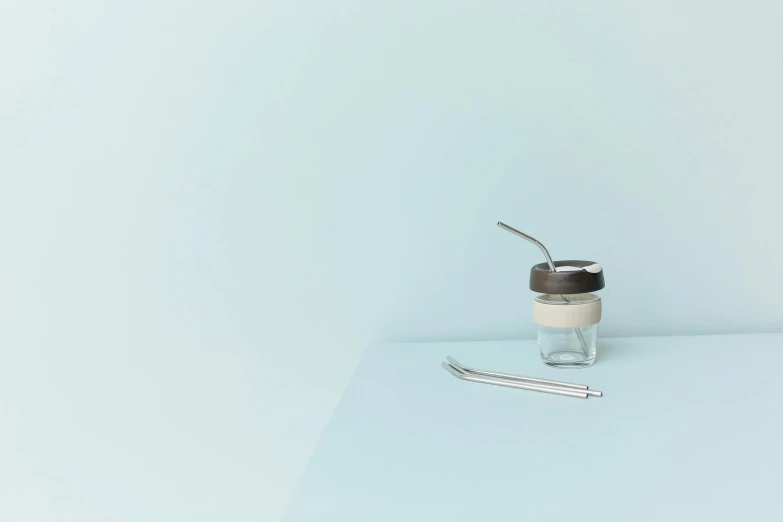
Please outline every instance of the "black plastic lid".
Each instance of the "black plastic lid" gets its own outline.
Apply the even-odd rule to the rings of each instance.
[[[541,263],[531,267],[530,278],[530,289],[538,293],[551,294],[576,294],[596,291],[604,288],[605,284],[603,270],[594,273],[583,270],[556,272],[551,272],[548,263]],[[564,260],[554,262],[555,267],[571,266],[580,268],[596,264],[596,262],[580,260]]]

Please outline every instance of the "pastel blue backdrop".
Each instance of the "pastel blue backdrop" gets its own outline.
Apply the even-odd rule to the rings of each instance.
[[[5,464],[16,472],[9,497],[48,516],[69,513],[162,520],[275,520],[280,516],[319,436],[366,345],[383,340],[459,340],[533,338],[527,270],[542,257],[533,247],[494,226],[500,219],[542,239],[556,258],[584,258],[602,262],[607,277],[602,336],[783,331],[780,266],[783,81],[779,27],[783,6],[779,1],[527,1],[443,2],[184,0],[117,2],[90,0],[1,0],[0,17],[0,235],[3,239],[0,348],[6,368],[34,368],[41,383],[63,382],[59,396],[32,392],[30,403],[63,416],[33,425],[56,434],[50,445],[23,431],[4,435],[27,449]],[[58,490],[57,469],[106,476],[104,491]],[[86,404],[105,418],[104,430],[86,435],[81,420],[66,413],[72,403]],[[17,411],[19,426],[29,426],[35,413]],[[87,437],[94,437],[88,453],[71,452]],[[120,448],[110,442],[119,436],[136,441]],[[41,508],[39,494],[60,499]],[[156,469],[152,483],[140,468]]]

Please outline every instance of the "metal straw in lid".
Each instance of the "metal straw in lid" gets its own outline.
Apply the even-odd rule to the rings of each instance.
[[[496,224],[501,228],[514,234],[534,244],[541,250],[545,257],[551,271],[553,272],[557,272],[555,265],[546,247],[538,240],[500,221]],[[575,326],[574,331],[578,339],[585,358],[589,358],[589,352],[581,328]],[[564,302],[568,303],[570,302],[565,294],[560,294]]]

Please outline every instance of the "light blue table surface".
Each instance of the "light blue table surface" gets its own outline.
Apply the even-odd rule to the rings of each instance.
[[[586,370],[555,370],[540,363],[535,341],[393,344],[371,348],[362,360],[322,438],[284,517],[284,522],[319,521],[359,522],[449,520],[612,521],[783,521],[783,413],[780,384],[783,366],[783,334],[599,339],[598,363]],[[449,354],[468,366],[587,384],[604,392],[604,398],[577,399],[468,382],[451,377],[439,364]]]

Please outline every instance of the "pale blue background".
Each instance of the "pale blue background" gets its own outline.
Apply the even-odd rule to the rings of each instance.
[[[555,257],[599,260],[606,268],[604,336],[782,331],[783,319],[780,278],[782,72],[780,26],[783,8],[778,1],[547,2],[197,1],[0,0],[0,236],[3,240],[0,344],[4,361],[68,373],[85,388],[64,393],[61,401],[93,401],[109,418],[103,441],[131,429],[136,436],[123,476],[157,443],[160,483],[167,485],[198,450],[206,459],[178,491],[197,514],[254,495],[252,510],[238,508],[233,519],[277,519],[364,347],[373,341],[533,338],[526,271],[541,257],[530,245],[494,227],[499,218],[544,240]],[[173,411],[191,412],[181,437],[196,437],[193,448],[161,439],[151,421]],[[32,496],[42,471],[54,469],[66,449],[49,448],[52,459],[15,463],[30,474],[30,486],[20,477],[14,485]],[[253,446],[236,474],[228,446]],[[78,464],[107,473],[118,467],[92,455]],[[129,501],[162,493],[141,479]]]

